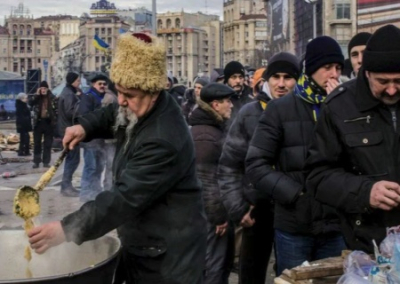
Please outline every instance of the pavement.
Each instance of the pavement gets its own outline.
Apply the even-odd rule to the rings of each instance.
[[[46,168],[32,169],[32,161],[21,163],[10,163],[0,166],[0,230],[22,229],[23,220],[15,215],[12,210],[13,201],[16,189],[24,185],[34,186],[41,176],[47,170]],[[60,194],[60,186],[63,169],[62,164],[50,183],[40,194],[41,214],[34,219],[36,225],[38,225],[52,221],[56,221],[60,220],[65,216],[79,209],[83,203],[77,198],[65,197]],[[80,189],[80,182],[83,165],[82,161],[73,177],[73,184],[75,188]],[[274,279],[272,267],[274,261],[272,257],[268,270],[266,284],[272,284]],[[7,134],[15,131],[12,126],[8,125],[0,124],[0,132]],[[1,153],[4,158],[14,158],[18,157],[16,152],[8,151],[2,151]],[[229,284],[238,284],[238,275],[232,272],[229,279]],[[16,172],[17,176],[5,179],[1,177],[3,172]],[[52,153],[52,162],[56,160],[60,153]],[[26,160],[32,160],[33,156],[28,156]],[[109,234],[115,235],[115,231]],[[83,161],[82,155],[80,160]]]

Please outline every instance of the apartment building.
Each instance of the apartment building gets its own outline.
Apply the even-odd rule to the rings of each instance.
[[[245,65],[256,67],[266,64],[265,58],[269,49],[269,37],[267,23],[267,18],[265,8],[265,1],[259,0],[224,0],[223,7],[224,16],[223,33],[223,44],[224,65],[235,59]]]
[[[192,85],[194,77],[201,75],[209,75],[214,68],[221,66],[221,23],[218,16],[214,15],[208,15],[200,12],[194,13],[188,13],[181,11],[179,12],[172,12],[162,13],[157,15],[157,36],[164,41],[167,51],[167,70],[180,80],[184,84]]]
[[[94,47],[93,42],[94,37],[96,34],[114,50],[116,46],[117,39],[120,34],[120,30],[129,30],[130,26],[126,23],[116,16],[109,16],[105,17],[97,17],[88,19],[81,24],[79,31],[80,36],[78,40],[81,47],[79,57],[83,59],[83,71],[102,71],[102,66],[109,64],[112,58],[108,56]]]
[[[35,28],[35,21],[32,16],[24,15],[13,15],[13,14],[6,18],[5,27],[0,28],[0,70],[18,73],[25,76],[27,70],[40,68],[42,71],[42,80],[48,80],[51,85],[51,74],[52,70],[51,61],[55,37],[54,33],[51,29]]]
[[[393,24],[400,27],[400,2],[397,0],[357,0],[357,26],[358,32],[368,32],[373,33],[379,28],[387,24]]]

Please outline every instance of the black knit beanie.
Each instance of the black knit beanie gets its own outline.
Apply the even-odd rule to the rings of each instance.
[[[78,73],[74,72],[68,72],[67,77],[66,75],[66,80],[67,84],[72,85],[72,83],[73,83],[78,79],[79,75]]]
[[[314,73],[321,67],[327,64],[336,63],[340,64],[343,68],[344,62],[344,57],[341,49],[339,45],[333,38],[326,36],[321,36],[314,39],[307,44],[305,59],[305,73],[310,76]]]
[[[245,74],[245,70],[243,66],[240,62],[236,61],[231,61],[225,66],[224,71],[224,83],[226,83],[232,75],[237,74],[241,74],[244,78]]]
[[[364,68],[364,70],[375,72],[386,72],[390,73],[395,72],[400,72],[400,29],[392,25],[387,25],[380,28],[373,34],[368,42],[365,50],[363,56],[363,60],[362,65]]]
[[[47,82],[45,81],[43,81],[41,82],[39,87],[42,87],[49,88],[49,86]]]
[[[195,80],[195,84],[199,84],[203,86],[203,87],[209,83],[209,81],[207,77],[200,77]]]
[[[288,74],[297,80],[300,74],[300,65],[299,61],[296,56],[290,53],[286,52],[281,52],[272,56],[268,62],[268,67],[264,72],[262,76],[267,82],[271,76],[277,73],[286,73]]]
[[[348,55],[350,59],[350,53],[352,48],[356,46],[359,46],[366,45],[372,34],[367,32],[363,32],[356,34],[350,41],[348,45]]]

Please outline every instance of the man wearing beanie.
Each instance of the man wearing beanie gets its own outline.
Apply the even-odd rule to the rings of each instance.
[[[268,67],[256,71],[254,76],[256,85],[259,80],[261,85],[254,102],[249,103],[242,107],[230,128],[223,148],[218,168],[218,179],[222,200],[231,220],[237,225],[243,227],[243,233],[240,254],[240,262],[239,275],[240,283],[265,283],[266,272],[273,244],[273,206],[270,199],[256,200],[256,193],[249,183],[245,173],[245,159],[250,142],[258,123],[259,118],[270,100],[277,99],[292,92],[300,73],[299,61],[293,54],[282,52],[270,58]],[[262,74],[261,79],[257,79],[260,70]]]
[[[38,168],[40,163],[43,163],[43,167],[48,168],[50,167],[51,155],[51,150],[53,141],[53,137],[56,132],[58,102],[56,98],[49,89],[49,85],[46,81],[42,81],[35,95],[29,97],[28,104],[32,107],[33,113],[33,125],[34,147],[34,157],[33,161],[34,163],[33,168]]]
[[[373,253],[373,239],[378,245],[386,236],[387,228],[399,225],[400,215],[399,205],[400,201],[400,152],[398,119],[400,115],[400,29],[390,24],[378,29],[371,37],[364,52],[363,64],[356,79],[345,83],[328,97],[317,125],[307,167],[311,170],[307,180],[308,188],[314,193],[317,200],[333,207],[338,211],[342,220],[342,231],[349,249]]]
[[[225,136],[226,121],[230,118],[233,105],[229,98],[235,93],[233,89],[225,85],[217,83],[211,83],[202,88],[199,99],[197,99],[199,107],[195,109],[189,119],[189,123],[195,147],[196,159],[196,167],[199,178],[203,185],[203,198],[207,220],[207,232],[208,230],[205,276],[204,283],[228,283],[228,280],[233,259],[233,228],[228,223],[228,217],[225,209],[220,197],[217,179],[217,172],[218,160],[221,154],[222,147]]]
[[[324,36],[313,39],[307,46],[303,71],[299,76],[292,92],[276,100],[270,101],[266,109],[261,116],[250,144],[246,159],[246,176],[257,192],[258,200],[273,200],[275,205],[274,220],[277,275],[281,274],[283,270],[292,268],[301,264],[305,261],[311,261],[328,257],[338,256],[345,247],[343,238],[340,232],[339,219],[334,209],[315,201],[311,192],[306,186],[305,164],[314,127],[318,118],[321,105],[329,92],[337,85],[344,59],[341,49],[337,42],[329,37]],[[283,89],[271,87],[274,92],[279,96]],[[287,73],[292,73],[293,67],[287,65]],[[274,72],[274,64],[270,63],[269,69]],[[269,80],[274,79],[273,74]]]
[[[356,77],[362,64],[363,54],[366,47],[366,45],[368,41],[371,36],[371,34],[367,32],[363,32],[356,34],[350,41],[348,45],[348,54],[353,70],[353,76]]]
[[[81,144],[84,151],[83,155],[84,159],[84,164],[81,181],[80,200],[82,202],[87,202],[91,200],[94,200],[98,193],[103,190],[101,183],[101,177],[105,167],[105,155],[104,150],[105,148],[104,139],[93,139],[92,141]],[[81,95],[78,111],[79,115],[84,115],[94,111],[102,107],[102,102],[106,93],[106,90],[109,80],[107,76],[101,73],[94,73],[90,79],[91,87],[87,93]]]
[[[233,108],[231,118],[232,122],[236,115],[242,106],[252,101],[251,94],[252,96],[252,89],[244,83],[245,77],[245,70],[243,66],[240,62],[235,61],[231,61],[225,66],[224,71],[224,83],[230,87],[235,90],[235,95],[230,98],[233,104]]]
[[[64,137],[66,128],[74,125],[74,120],[79,116],[78,110],[81,92],[79,88],[80,84],[80,78],[78,73],[72,72],[68,72],[66,78],[66,85],[61,93],[59,97],[58,106],[59,113],[58,120],[58,128],[60,137]],[[72,182],[73,175],[79,165],[80,159],[80,147],[78,146],[68,152],[65,160],[61,188],[61,195],[68,197],[78,197],[80,192],[73,187]]]
[[[182,110],[185,118],[187,122],[192,113],[197,107],[197,100],[200,96],[201,89],[209,83],[209,81],[208,77],[197,77],[195,81],[193,89],[187,89],[184,96],[185,97],[185,101],[182,105]]]
[[[126,33],[119,36],[110,72],[110,78],[115,84],[118,94],[118,108],[111,104],[80,117],[77,125],[67,128],[63,142],[64,146],[73,149],[80,142],[100,138],[117,138],[117,145],[113,168],[114,183],[111,190],[100,192],[94,201],[87,202],[77,211],[63,218],[63,220],[36,227],[28,232],[32,248],[38,253],[43,253],[49,248],[65,241],[72,241],[79,245],[86,241],[98,238],[115,229],[121,241],[121,248],[116,275],[103,279],[104,283],[113,283],[139,284],[152,283],[201,284],[203,277],[207,234],[201,186],[196,174],[194,145],[187,125],[181,113],[181,109],[165,90],[166,62],[165,45],[156,37],[142,33]]]

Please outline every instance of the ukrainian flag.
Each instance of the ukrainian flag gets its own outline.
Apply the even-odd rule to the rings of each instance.
[[[95,48],[104,52],[107,52],[109,47],[109,45],[100,38],[99,38],[97,34],[94,36],[93,43],[93,44]]]

